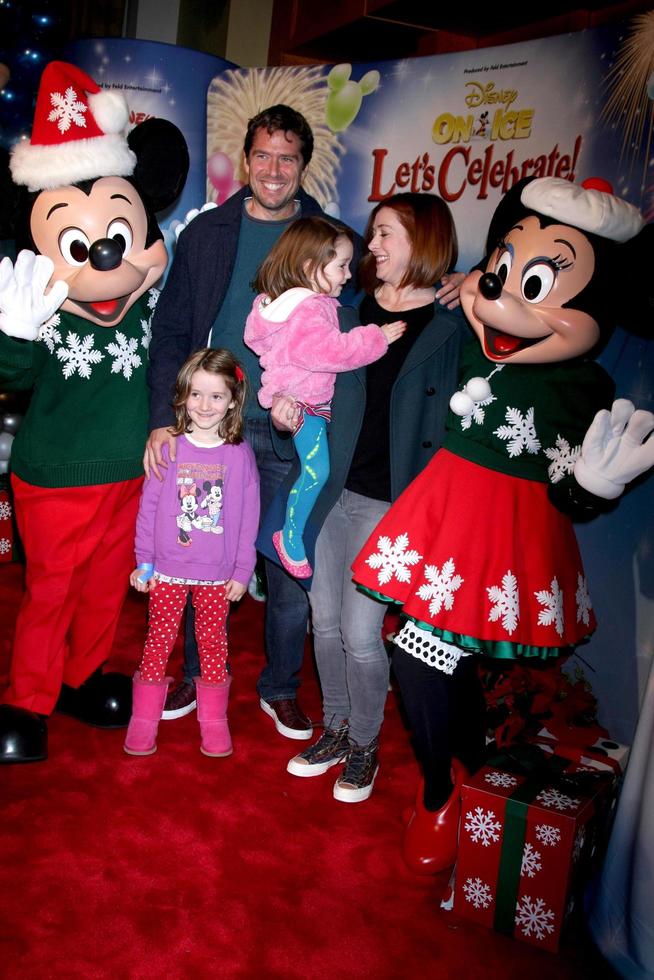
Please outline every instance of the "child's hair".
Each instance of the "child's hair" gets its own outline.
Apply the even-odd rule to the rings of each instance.
[[[352,243],[352,234],[349,228],[335,224],[321,217],[307,217],[297,219],[281,235],[258,270],[253,286],[257,293],[265,293],[273,300],[289,289],[300,286],[315,290],[317,281],[327,264],[335,258],[337,238],[343,237]]]
[[[173,406],[176,416],[176,421],[172,429],[175,436],[190,431],[191,421],[186,410],[186,402],[192,389],[192,377],[199,370],[222,376],[232,396],[233,404],[219,424],[218,435],[230,444],[239,444],[243,439],[243,409],[247,394],[248,383],[243,369],[232,353],[226,349],[218,349],[204,348],[189,357],[180,370],[176,379]]]

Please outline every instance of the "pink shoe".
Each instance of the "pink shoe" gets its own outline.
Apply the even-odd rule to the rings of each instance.
[[[231,677],[225,681],[217,684],[204,683],[200,678],[196,679],[197,709],[197,714],[201,732],[201,752],[205,755],[212,757],[225,757],[231,755],[233,751],[232,742],[227,719],[227,709]]]
[[[133,702],[132,715],[130,719],[124,744],[124,750],[127,754],[140,756],[153,754],[156,750],[156,740],[157,732],[168,690],[173,678],[168,677],[161,681],[146,682],[141,680],[140,674],[137,670],[133,678]]]
[[[289,557],[284,547],[281,530],[274,533],[272,537],[272,541],[279,558],[284,569],[293,577],[302,579],[311,577],[313,573],[312,567],[306,559],[300,562],[296,562]]]

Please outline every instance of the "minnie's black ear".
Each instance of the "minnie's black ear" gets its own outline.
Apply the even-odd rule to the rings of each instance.
[[[654,336],[654,277],[653,273],[654,251],[654,222],[644,226],[637,235],[619,247],[620,255],[620,266],[614,278],[614,294],[622,299],[618,302],[619,323],[634,334],[651,338]]]
[[[16,234],[19,204],[22,196],[21,189],[13,183],[9,166],[9,153],[4,147],[0,147],[0,240],[14,238]]]
[[[186,141],[180,130],[172,123],[166,120],[153,118],[145,121],[134,128],[128,135],[128,144],[137,157],[137,163],[133,178],[149,201],[154,211],[159,212],[173,203],[182,192],[189,169],[189,156]]]
[[[514,226],[516,222],[527,210],[521,199],[522,192],[527,184],[534,180],[534,176],[523,178],[515,183],[500,200],[491,219],[486,244],[486,251],[487,257],[496,248],[499,240]]]

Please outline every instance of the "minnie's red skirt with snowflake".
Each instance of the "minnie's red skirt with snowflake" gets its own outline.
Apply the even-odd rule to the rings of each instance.
[[[464,649],[499,657],[532,656],[547,657],[568,651],[592,633],[596,625],[572,522],[549,502],[547,485],[493,471],[442,449],[388,511],[353,563],[354,581],[373,594],[403,605],[403,615]]]

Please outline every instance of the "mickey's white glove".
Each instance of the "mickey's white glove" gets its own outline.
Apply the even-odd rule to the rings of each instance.
[[[596,496],[609,500],[619,497],[628,483],[654,465],[654,413],[635,409],[633,404],[625,399],[618,399],[613,403],[611,411],[603,410],[597,413],[584,438],[581,454],[574,467],[574,476],[581,486]]]
[[[7,256],[0,263],[0,330],[10,337],[33,341],[38,337],[40,326],[50,318],[68,297],[68,285],[62,281],[55,282],[50,290],[46,295],[46,289],[54,270],[54,265],[51,259],[45,256],[36,254],[28,250],[21,250],[14,266]]]
[[[191,222],[196,217],[200,214],[218,207],[214,202],[206,202],[200,209],[194,208],[187,212],[183,221],[173,220],[170,225],[170,229],[174,232],[175,238],[178,239],[181,233]]]

